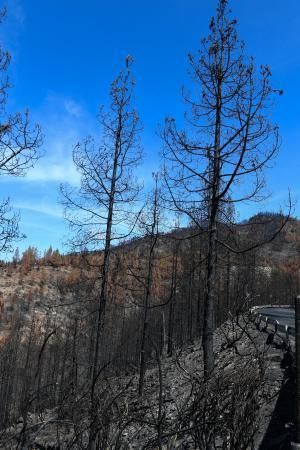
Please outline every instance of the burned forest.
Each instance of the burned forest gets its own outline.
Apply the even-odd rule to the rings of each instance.
[[[159,109],[160,122],[155,123],[156,151],[150,141],[144,104],[152,89],[144,89],[143,76],[173,85],[171,72],[139,73],[139,46],[109,68],[111,82],[105,94],[91,94],[97,101],[96,118],[92,120],[68,96],[62,102],[69,119],[60,118],[59,107],[46,116],[63,134],[48,136],[45,118],[35,126],[36,111],[10,112],[16,103],[10,76],[11,56],[1,43],[0,52],[0,173],[2,184],[10,186],[13,194],[0,199],[0,448],[21,450],[48,449],[135,449],[264,450],[297,448],[297,419],[300,409],[300,377],[297,382],[299,328],[295,327],[294,302],[300,292],[300,221],[297,217],[296,187],[277,195],[283,202],[270,207],[267,183],[279,157],[283,140],[275,112],[285,93],[268,65],[258,64],[240,35],[239,24],[228,0],[217,0],[212,20],[206,17],[206,30],[198,30],[198,48],[185,56],[185,78],[172,95],[180,107]],[[28,179],[36,192],[44,190],[47,179],[55,180],[56,207],[28,199],[29,207],[18,201],[14,190]],[[51,165],[49,154],[57,143],[59,156],[67,152],[69,166]],[[79,83],[77,71],[91,56],[89,46],[82,55],[78,46],[78,67],[74,67],[74,83]],[[48,214],[42,242],[36,219],[40,214]],[[65,231],[60,248],[52,247],[51,238],[59,234],[62,221]],[[37,244],[22,232],[22,222],[32,225]],[[10,8],[1,11],[1,27],[5,27]],[[81,96],[90,89],[88,83],[79,88]],[[66,149],[64,139],[71,138],[73,145]],[[49,103],[57,99],[49,87]],[[22,216],[25,209],[31,210],[31,219]],[[67,58],[75,58],[76,44]],[[76,124],[68,131],[70,117]]]

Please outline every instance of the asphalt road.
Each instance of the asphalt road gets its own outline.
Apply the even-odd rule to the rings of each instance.
[[[289,309],[286,308],[268,307],[266,308],[260,308],[256,310],[256,314],[260,314],[273,320],[277,320],[280,324],[281,325],[286,325],[294,328],[295,326],[295,312],[293,308]]]

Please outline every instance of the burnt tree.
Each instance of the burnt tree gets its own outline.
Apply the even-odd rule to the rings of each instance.
[[[195,92],[187,93],[183,89],[183,97],[189,110],[185,114],[186,128],[182,130],[178,127],[174,118],[167,118],[163,132],[165,167],[165,180],[170,199],[176,210],[186,214],[196,230],[195,235],[203,233],[207,241],[207,255],[203,339],[205,376],[209,377],[214,367],[213,336],[215,325],[215,306],[217,302],[217,247],[222,246],[231,249],[222,239],[219,225],[226,221],[226,213],[228,205],[237,202],[260,200],[263,196],[264,180],[264,170],[268,164],[276,155],[278,148],[278,127],[269,122],[267,115],[272,97],[276,91],[270,85],[271,72],[268,66],[262,66],[256,71],[253,58],[247,58],[244,54],[244,45],[238,38],[236,27],[236,20],[231,19],[226,0],[220,0],[217,8],[216,15],[210,22],[208,37],[204,38],[200,49],[195,55],[189,54],[190,73],[196,84]],[[233,251],[243,251],[233,247]]]

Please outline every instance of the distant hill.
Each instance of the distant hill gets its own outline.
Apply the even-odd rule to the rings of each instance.
[[[9,328],[17,313],[29,323],[33,313],[44,317],[51,308],[64,303],[66,299],[70,300],[82,279],[97,277],[98,271],[97,267],[101,262],[101,252],[85,253],[83,258],[79,254],[61,255],[56,251],[48,252],[48,255],[41,258],[32,255],[32,248],[20,260],[9,263],[3,263],[0,272],[0,327],[2,331]],[[156,289],[160,290],[160,294],[167,298],[170,284],[170,274],[172,263],[172,254],[176,242],[180,242],[181,285],[187,276],[185,270],[191,259],[191,250],[196,255],[198,242],[205,247],[205,234],[199,235],[198,231],[190,227],[175,230],[159,236],[155,272]],[[290,218],[280,233],[274,240],[255,250],[255,263],[259,268],[270,269],[268,273],[274,270],[293,276],[297,276],[300,266],[300,221],[295,218]],[[113,268],[116,294],[114,302],[138,301],[139,291],[135,293],[130,292],[131,279],[128,273],[127,267],[135,268],[137,260],[140,265],[146,262],[147,254],[147,237],[129,240],[113,249]],[[280,227],[285,219],[283,215],[270,213],[260,213],[241,223],[234,226],[233,231],[229,233],[225,225],[221,225],[221,233],[228,239],[233,239],[242,249],[253,242],[271,238]],[[233,255],[231,257],[231,264],[238,266],[247,260],[248,256]],[[219,265],[225,278],[225,271],[226,257],[221,254],[219,260]],[[61,308],[62,315],[67,314],[67,308]],[[124,296],[124,285],[130,293]]]

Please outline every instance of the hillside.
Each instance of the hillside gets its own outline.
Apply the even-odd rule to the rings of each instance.
[[[141,448],[139,442],[151,441],[164,430],[171,433],[182,419],[182,424],[197,420],[193,395],[189,389],[196,390],[200,404],[204,397],[207,409],[203,414],[214,415],[220,406],[216,402],[211,409],[209,403],[217,401],[219,388],[229,399],[233,406],[237,400],[228,380],[236,370],[241,370],[237,376],[242,385],[236,387],[238,393],[246,385],[254,389],[256,402],[250,408],[262,407],[261,394],[264,372],[254,371],[248,380],[244,380],[245,368],[265,358],[265,348],[261,339],[257,356],[247,352],[247,347],[258,350],[245,327],[254,328],[246,317],[252,304],[291,303],[298,286],[299,261],[298,256],[300,223],[292,218],[275,240],[271,238],[282,222],[282,216],[255,217],[229,231],[225,225],[220,227],[219,238],[238,249],[266,239],[270,242],[263,248],[256,248],[246,253],[230,253],[222,245],[218,250],[216,289],[216,343],[218,356],[225,364],[223,374],[212,381],[217,387],[215,398],[206,397],[201,389],[203,379],[200,347],[203,325],[206,273],[206,237],[191,228],[179,229],[167,234],[157,234],[154,241],[148,236],[125,243],[112,249],[108,281],[106,310],[99,345],[97,395],[97,417],[107,421],[98,425],[108,432],[102,439],[115,439],[116,426],[122,443],[128,439],[135,444],[119,448]],[[62,439],[79,439],[86,443],[84,427],[88,425],[92,407],[89,402],[91,371],[101,284],[100,273],[103,256],[101,252],[63,255],[51,249],[40,258],[35,248],[29,248],[21,257],[15,255],[13,262],[2,264],[0,275],[1,340],[0,351],[0,428],[6,428],[5,436],[15,435],[17,420],[20,440],[27,439],[29,429],[40,430],[35,421],[42,414],[47,424],[51,424],[49,433],[52,440],[53,426]],[[196,380],[179,356],[183,353],[187,360],[201,365]],[[179,379],[175,391],[170,392],[171,382],[161,389],[163,377],[169,380],[168,371]],[[180,399],[172,397],[180,393],[186,377],[188,382]],[[143,390],[137,398],[136,391],[140,389],[141,373],[144,377]],[[187,442],[201,437],[189,433]],[[141,353],[146,364],[141,372]],[[222,359],[223,348],[227,351],[228,358]],[[215,435],[220,439],[223,432],[216,430]],[[253,413],[252,409],[242,419],[247,422],[247,416]],[[245,352],[243,360],[235,359]],[[243,435],[243,430],[239,430],[239,440]],[[125,422],[129,416],[132,426]],[[247,339],[252,341],[239,347]],[[222,427],[229,427],[226,419]],[[232,327],[223,329],[226,323]]]
[[[11,263],[3,263],[0,272],[0,324],[2,330],[9,328],[12,321],[18,311],[29,324],[32,314],[44,315],[52,311],[52,314],[58,314],[57,307],[61,306],[62,314],[67,314],[62,305],[72,297],[72,292],[83,279],[97,277],[97,269],[101,256],[96,253],[83,257],[58,255],[54,252],[46,257],[40,258],[36,256],[29,261],[25,251],[23,258],[19,261]],[[300,268],[300,221],[292,217],[276,238],[255,251],[255,262],[257,273],[264,271],[270,275],[272,270],[294,277]],[[156,265],[155,272],[157,288],[163,289],[168,287],[168,279],[172,261],[172,253],[177,241],[181,247],[181,265],[185,265],[185,258],[189,259],[192,239],[187,238],[195,234],[195,239],[200,240],[191,227],[163,235],[159,239],[157,252],[161,261]],[[115,275],[119,280],[121,293],[117,294],[115,300],[124,302],[124,287],[131,283],[130,274],[127,269],[136,265],[134,261],[141,261],[146,258],[147,248],[147,238],[141,238],[122,244],[114,250],[115,271],[122,272]],[[258,215],[240,225],[236,226],[235,232],[240,240],[242,248],[245,231],[251,235],[253,224],[260,229],[263,223],[264,231],[264,236],[271,236],[274,231],[281,226],[282,216]],[[249,254],[239,258],[233,254],[231,258],[231,265],[249,264]],[[135,300],[139,293],[135,294],[127,288],[126,301]],[[222,262],[226,264],[225,258],[221,256],[220,266],[222,271]],[[128,275],[124,280],[124,273]]]
[[[226,445],[231,444],[232,448],[248,449],[251,444],[258,448],[265,434],[280,391],[285,372],[279,367],[283,356],[280,337],[276,337],[273,345],[265,348],[266,334],[257,330],[246,316],[236,324],[227,322],[216,332],[215,351],[217,356],[215,377],[209,381],[210,390],[202,383],[202,355],[201,344],[198,340],[193,345],[185,346],[172,357],[158,356],[158,367],[150,366],[145,379],[145,391],[141,399],[137,397],[138,378],[136,374],[125,373],[118,377],[102,377],[98,394],[102,400],[101,419],[106,431],[101,433],[101,448],[140,449],[156,449],[163,444],[171,449],[205,448],[202,440],[214,439],[217,445],[226,441]],[[87,435],[85,431],[88,421],[89,398],[85,392],[77,400],[67,396],[61,408],[46,409],[42,414],[29,413],[25,422],[23,417],[3,432],[0,438],[1,448],[8,449],[19,443],[42,449],[62,449],[87,447]],[[291,429],[281,431],[280,440],[290,437]]]
[[[271,242],[264,245],[259,251],[260,257],[264,259],[266,263],[273,267],[277,266],[279,264],[287,265],[293,262],[298,262],[300,268],[300,220],[291,217],[278,236]],[[262,215],[256,216],[248,221],[251,222],[257,219],[261,220],[263,222],[263,226],[267,235],[270,235],[280,227],[282,219],[282,216],[276,215],[270,217]]]

